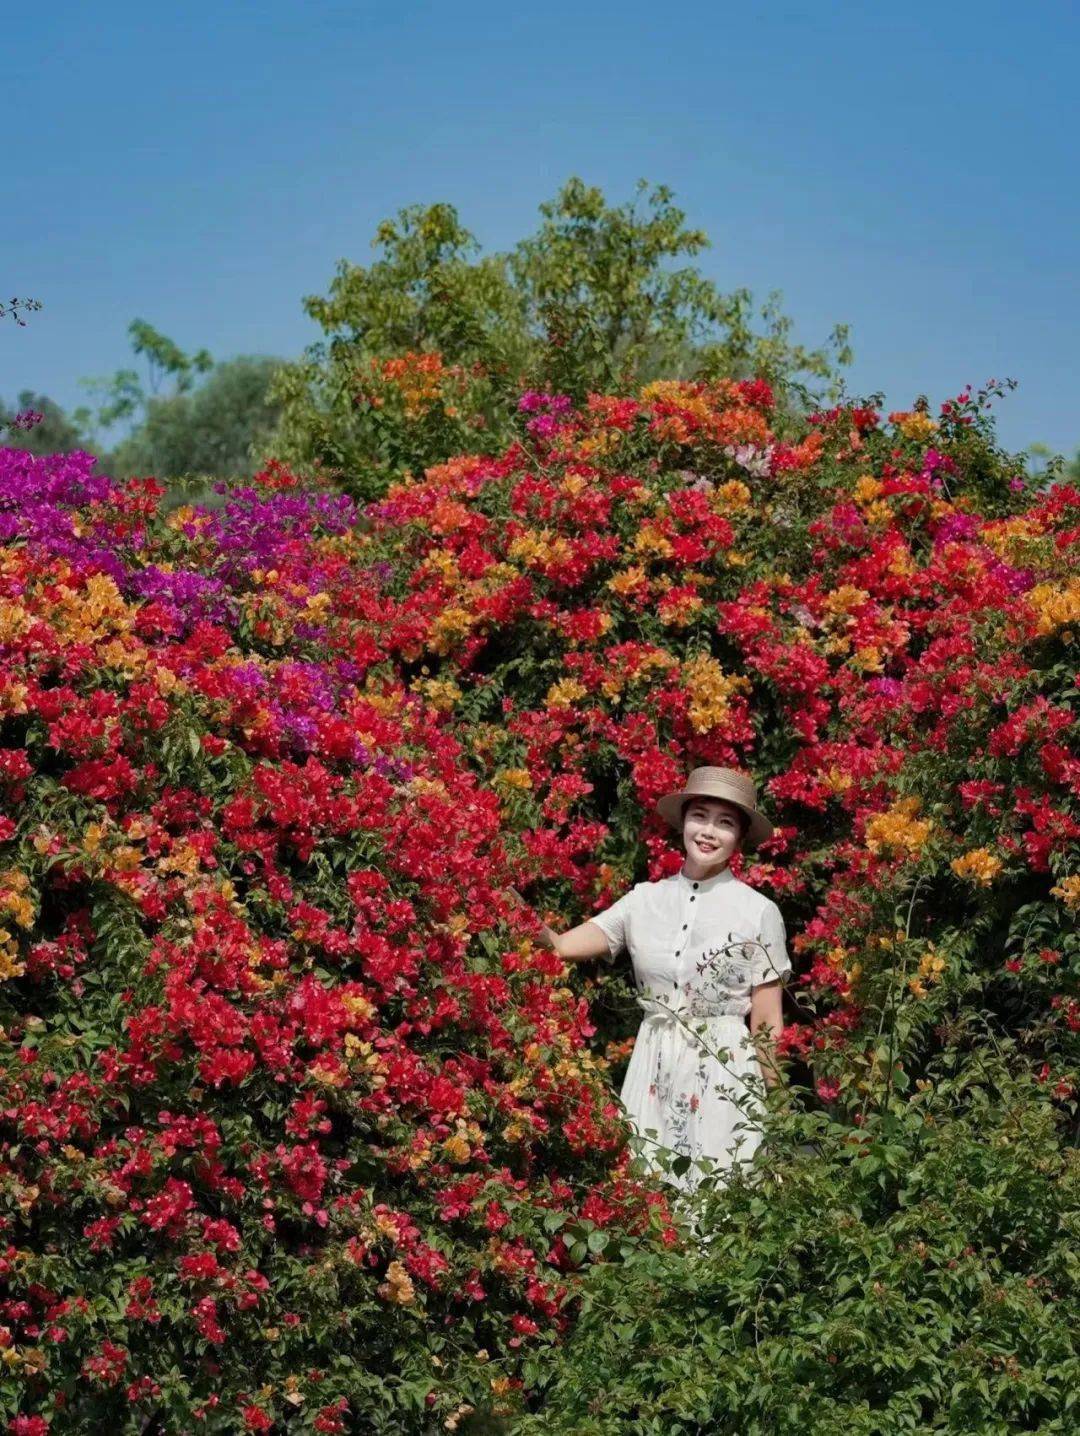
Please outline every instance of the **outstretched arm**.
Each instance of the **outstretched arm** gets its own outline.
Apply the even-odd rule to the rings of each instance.
[[[607,938],[599,926],[591,921],[587,921],[561,934],[555,932],[544,923],[542,930],[544,940],[565,961],[581,961],[608,956],[610,951]]]
[[[557,933],[545,923],[541,923],[541,934],[543,942],[550,947],[565,961],[584,961],[595,958],[609,956],[610,950],[607,937],[600,927],[591,921],[587,921],[563,933]],[[512,887],[507,890],[519,906],[527,906],[519,893]]]

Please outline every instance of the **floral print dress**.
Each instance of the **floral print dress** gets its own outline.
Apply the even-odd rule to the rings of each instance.
[[[619,901],[591,919],[605,933],[612,956],[628,949],[643,1017],[620,1096],[636,1137],[636,1147],[651,1168],[660,1171],[675,1156],[690,1158],[685,1171],[665,1173],[676,1186],[691,1190],[709,1170],[723,1170],[752,1155],[760,1141],[760,1066],[747,1025],[753,987],[788,976],[791,970],[782,915],[775,903],[725,869],[706,880],[692,880],[682,872],[658,882],[638,884]]]

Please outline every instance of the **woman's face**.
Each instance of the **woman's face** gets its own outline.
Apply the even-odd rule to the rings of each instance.
[[[735,806],[720,799],[694,799],[685,807],[683,823],[683,840],[688,857],[703,867],[723,866],[739,848],[742,835],[742,821],[740,812]]]

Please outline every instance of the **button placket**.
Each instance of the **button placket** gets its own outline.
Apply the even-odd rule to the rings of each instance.
[[[680,924],[680,932],[677,946],[674,953],[674,958],[677,964],[681,958],[689,941],[689,932],[694,911],[688,905],[695,902],[695,893],[690,893],[688,901],[681,914],[686,920]],[[680,990],[680,981],[674,977],[673,986],[676,990]],[[698,885],[695,881],[692,888],[697,889]]]

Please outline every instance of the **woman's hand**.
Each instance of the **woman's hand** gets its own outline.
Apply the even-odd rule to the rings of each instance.
[[[587,921],[563,933],[557,933],[545,922],[541,921],[541,937],[544,943],[551,948],[565,961],[581,961],[608,956],[610,951],[606,935],[594,922]],[[526,909],[528,905],[514,887],[508,885],[506,890],[517,906]]]

